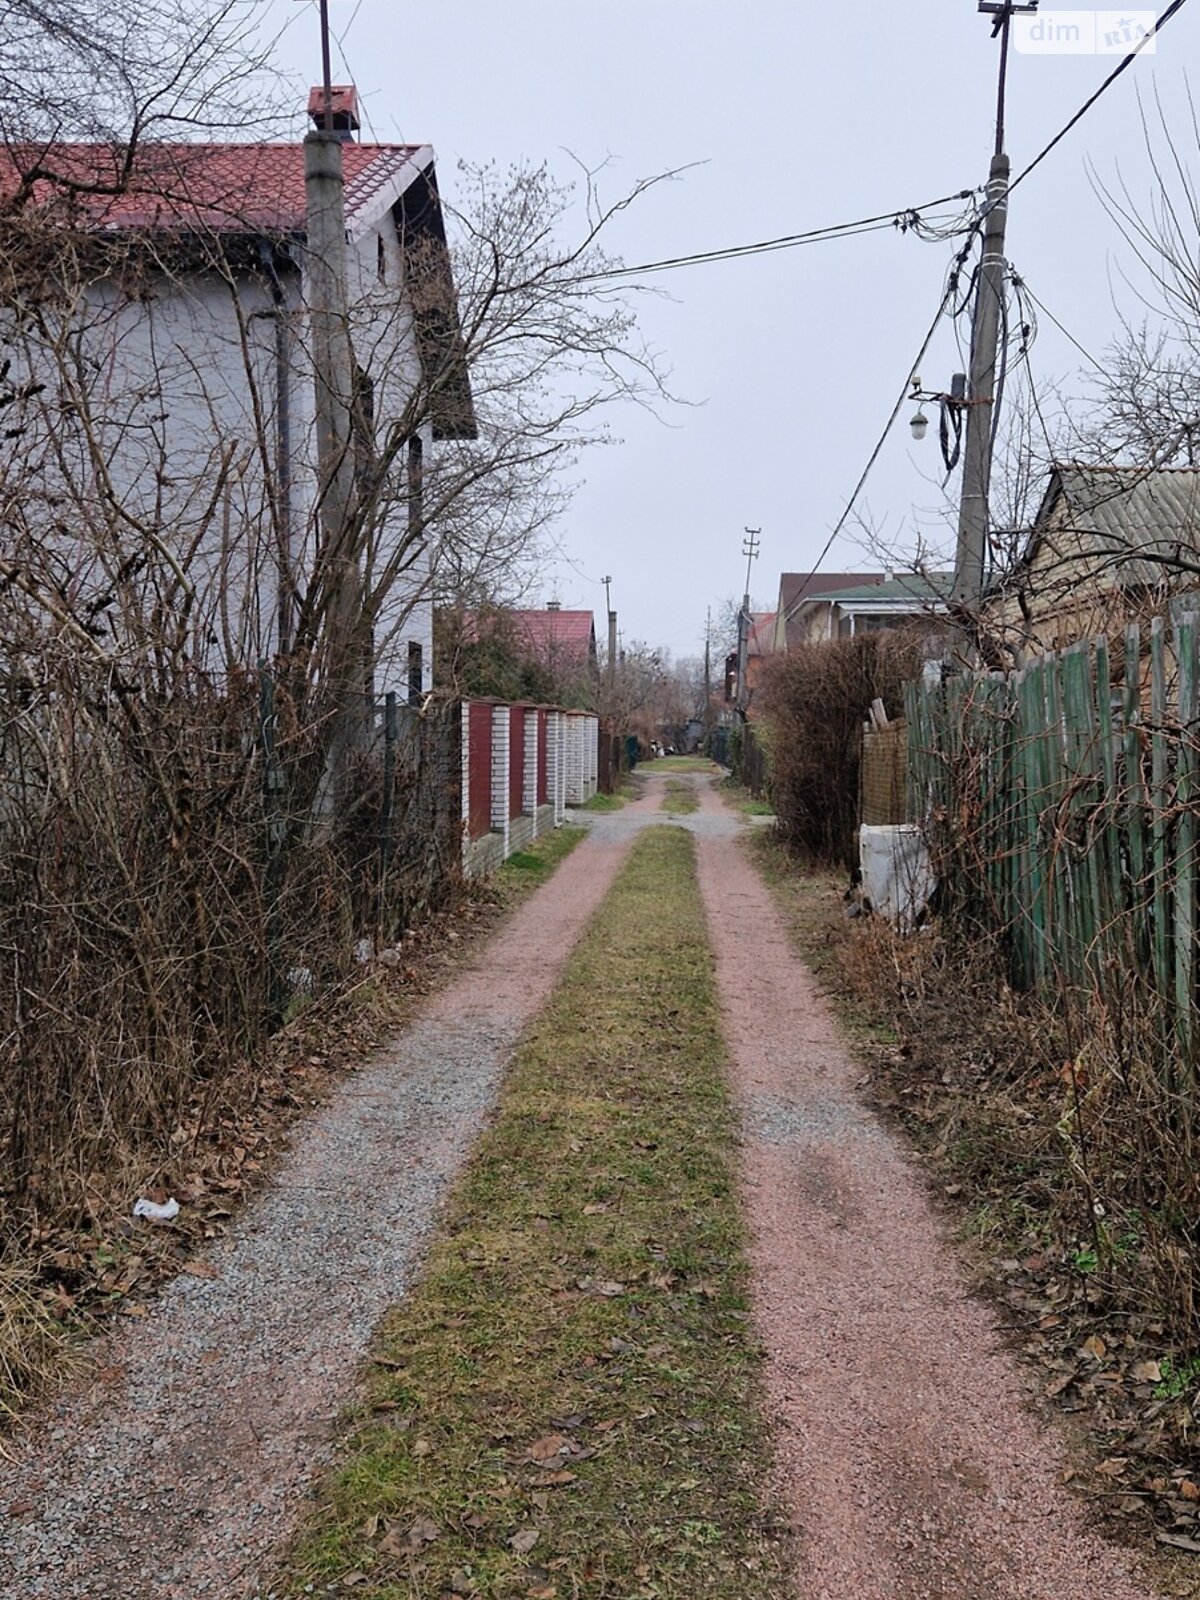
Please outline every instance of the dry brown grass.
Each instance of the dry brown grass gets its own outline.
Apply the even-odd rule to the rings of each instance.
[[[22,1404],[43,1391],[66,1370],[77,1342],[61,1319],[55,1316],[46,1301],[43,1282],[31,1267],[15,1263],[0,1263],[0,1430],[15,1416]]]
[[[419,998],[454,976],[506,913],[536,889],[585,835],[583,829],[563,828],[536,842],[487,883],[472,885],[457,905],[428,917],[401,942],[397,967],[372,966],[314,999],[275,1035],[256,1064],[230,1079],[219,1096],[196,1095],[181,1108],[180,1138],[161,1147],[114,1141],[85,1183],[85,1202],[77,1210],[60,1212],[14,1236],[0,1265],[0,1429],[55,1376],[63,1375],[64,1358],[113,1314],[140,1314],[147,1298],[228,1225],[286,1155],[294,1124],[331,1095],[408,1017]],[[134,1226],[129,1216],[133,1200],[142,1195],[155,1199],[177,1198],[184,1209],[169,1227]]]

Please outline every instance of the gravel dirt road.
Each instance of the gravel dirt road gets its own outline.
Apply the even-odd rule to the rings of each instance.
[[[645,799],[618,812],[587,817],[592,835],[395,1042],[303,1126],[287,1165],[210,1256],[211,1277],[182,1275],[141,1324],[123,1324],[97,1346],[92,1376],[66,1390],[0,1467],[0,1600],[191,1600],[260,1594],[259,1574],[291,1527],[331,1448],[332,1422],[349,1398],[375,1322],[412,1281],[447,1186],[468,1154],[517,1038],[541,1008],[639,828],[660,823],[661,779],[652,779]],[[1081,1506],[1060,1483],[1060,1444],[1030,1413],[1018,1369],[988,1311],[972,1295],[914,1168],[854,1093],[859,1070],[741,842],[747,830],[701,778],[701,811],[680,820],[694,834],[745,1137],[744,1194],[751,1234],[757,1329],[767,1351],[767,1396],[777,1445],[776,1490],[796,1529],[796,1594],[806,1600],[1149,1600],[1124,1555],[1087,1528]]]
[[[0,1464],[0,1598],[5,1599],[229,1600],[259,1592],[257,1573],[291,1526],[315,1473],[328,1458],[333,1420],[353,1394],[357,1370],[377,1320],[411,1282],[447,1186],[461,1166],[492,1102],[503,1067],[523,1029],[543,1006],[580,934],[610,886],[646,802],[627,809],[631,824],[619,835],[587,839],[397,1039],[302,1126],[286,1165],[199,1269],[213,1276],[181,1275],[140,1323],[123,1321],[95,1348],[91,1376],[67,1389]]]
[[[775,902],[737,840],[700,834],[699,869],[731,1054],[731,1071],[745,1129],[744,1194],[751,1234],[757,1326],[767,1352],[767,1385],[777,1448],[777,1489],[796,1531],[798,1592],[806,1600],[1149,1600],[1124,1555],[1087,1527],[1081,1505],[1058,1480],[1064,1465],[1060,1444],[1031,1414],[1019,1371],[987,1309],[971,1293],[916,1171],[854,1092],[861,1072],[810,974],[795,953]],[[721,805],[708,788],[701,817]]]

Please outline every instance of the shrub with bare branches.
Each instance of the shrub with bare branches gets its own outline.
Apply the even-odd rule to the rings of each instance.
[[[771,766],[771,789],[780,829],[791,848],[814,861],[853,866],[853,839],[857,824],[862,727],[874,698],[882,699],[890,716],[902,715],[904,683],[919,675],[925,650],[921,637],[899,630],[800,646],[766,661],[759,701]]]

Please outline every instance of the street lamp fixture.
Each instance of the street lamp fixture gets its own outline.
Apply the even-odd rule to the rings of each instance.
[[[927,403],[938,406],[940,415],[939,435],[947,471],[952,471],[959,459],[965,413],[970,404],[966,396],[966,376],[962,373],[953,375],[950,392],[931,392],[922,390],[919,376],[913,376],[909,398],[918,404],[918,410],[909,423],[914,438],[918,443],[925,438],[929,425],[929,418],[922,407]]]

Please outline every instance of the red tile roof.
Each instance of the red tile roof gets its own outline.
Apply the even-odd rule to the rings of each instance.
[[[0,202],[17,197],[26,178],[32,178],[32,203],[66,205],[82,225],[107,229],[201,229],[230,233],[303,233],[305,221],[305,170],[302,144],[173,144],[141,147],[127,183],[123,169],[124,154],[119,148],[99,145],[66,144],[37,149],[0,151]],[[368,145],[347,141],[343,146],[348,224],[381,192],[403,176],[406,168],[428,154],[428,147],[417,145]]]
[[[541,610],[520,610],[512,613],[514,624],[535,658],[547,663],[569,659],[584,662],[590,658],[595,644],[593,611]]]

